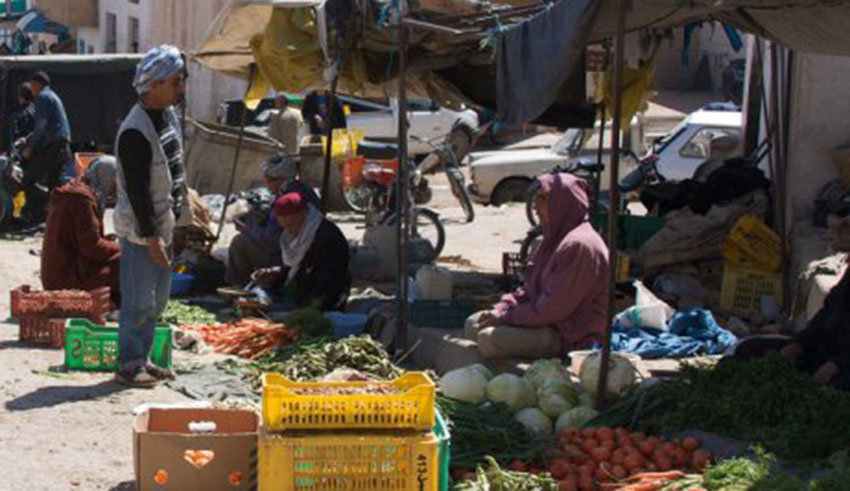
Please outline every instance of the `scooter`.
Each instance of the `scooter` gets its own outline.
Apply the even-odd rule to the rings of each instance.
[[[20,154],[21,148],[19,145],[15,145],[8,154],[0,155],[0,230],[6,230],[11,224],[14,218],[15,204],[15,197],[21,189],[21,184],[23,177],[23,170],[21,166],[22,159]]]

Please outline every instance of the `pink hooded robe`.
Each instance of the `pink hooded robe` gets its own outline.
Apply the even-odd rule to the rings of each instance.
[[[525,272],[525,283],[513,293],[504,296],[494,309],[505,324],[518,327],[534,327],[551,326],[558,329],[562,337],[565,350],[586,349],[596,342],[601,342],[606,323],[608,295],[608,249],[604,242],[588,222],[589,200],[585,182],[569,174],[546,174],[539,178],[543,188],[549,192],[549,224],[543,228],[543,240]]]

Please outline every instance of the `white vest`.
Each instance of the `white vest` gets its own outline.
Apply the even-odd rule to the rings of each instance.
[[[173,212],[172,180],[167,159],[158,134],[150,118],[140,104],[136,104],[122,123],[116,139],[116,146],[123,132],[132,129],[140,131],[151,144],[152,156],[149,191],[153,208],[156,233],[167,244],[171,244],[175,222],[175,216]],[[146,245],[145,239],[141,238],[137,221],[128,196],[120,156],[115,156],[118,160],[117,173],[117,200],[114,212],[114,227],[117,235],[139,245]],[[177,119],[170,107],[163,112],[168,124],[177,124]]]

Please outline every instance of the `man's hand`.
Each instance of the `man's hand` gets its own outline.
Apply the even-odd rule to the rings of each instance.
[[[275,282],[279,277],[281,273],[281,269],[277,267],[272,267],[268,268],[262,268],[253,272],[250,279],[256,284],[263,286],[269,286]]]
[[[813,377],[820,383],[826,385],[830,383],[839,373],[839,368],[835,362],[829,361],[822,365],[815,373]]]
[[[492,311],[482,314],[478,321],[479,329],[482,329],[490,327],[495,327],[501,325],[503,322],[502,318]]]
[[[803,348],[801,344],[795,343],[791,343],[783,348],[779,353],[790,362],[796,365],[803,353]]]
[[[147,246],[150,259],[156,264],[163,268],[170,269],[171,264],[166,252],[165,241],[160,237],[149,237],[147,240]]]
[[[21,154],[22,158],[26,160],[30,160],[32,157],[34,152],[32,147],[28,146],[22,150]]]
[[[319,115],[315,115],[314,117],[314,121],[317,127],[319,128],[323,128],[324,124],[323,122],[323,118]]]

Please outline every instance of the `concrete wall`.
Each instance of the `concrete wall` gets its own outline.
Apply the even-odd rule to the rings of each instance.
[[[35,0],[32,5],[44,12],[50,19],[72,28],[87,27],[93,27],[98,25],[98,0]]]
[[[137,4],[133,4],[126,0],[99,0],[100,14],[100,31],[97,52],[105,52],[107,39],[106,24],[106,14],[115,14],[117,23],[117,52],[131,52],[129,37],[129,16],[139,19],[139,52],[143,52],[155,46],[166,43],[175,45],[187,52],[194,50],[201,44],[213,19],[225,4],[227,0],[142,0]],[[241,97],[245,89],[245,82],[209,71],[193,63],[190,67],[190,76],[187,88],[188,108],[189,116],[197,119],[208,120],[214,119],[221,100]]]

